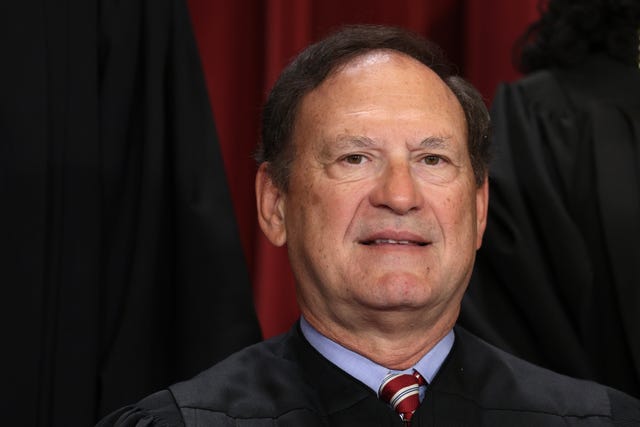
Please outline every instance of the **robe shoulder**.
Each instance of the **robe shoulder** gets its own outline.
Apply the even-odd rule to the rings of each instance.
[[[95,427],[106,427],[110,426],[119,427],[184,427],[184,422],[179,408],[172,394],[169,390],[162,390],[149,396],[132,406],[124,407],[112,413],[98,423]]]

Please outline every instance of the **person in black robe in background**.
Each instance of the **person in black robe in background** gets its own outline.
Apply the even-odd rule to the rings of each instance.
[[[238,236],[196,46],[184,0],[140,1],[30,0],[4,3],[0,7],[0,171],[0,254],[2,365],[1,419],[4,425],[37,426],[86,426],[122,404],[197,372],[234,351],[261,339],[252,303],[248,276]]]
[[[521,69],[529,74],[521,80],[500,86],[491,109],[494,128],[494,161],[490,170],[491,198],[487,230],[471,284],[464,302],[460,323],[487,340],[523,358],[568,375],[594,380],[640,397],[640,70],[638,66],[638,30],[640,26],[640,3],[636,1],[580,1],[551,0],[542,16],[522,38]]]

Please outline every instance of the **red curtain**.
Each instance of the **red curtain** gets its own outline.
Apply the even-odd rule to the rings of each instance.
[[[511,51],[514,41],[537,16],[537,0],[437,0],[269,0],[237,1],[217,0],[188,0],[195,34],[197,39],[216,123],[227,175],[243,246],[252,277],[255,303],[264,336],[269,337],[288,329],[298,315],[292,278],[284,248],[274,248],[263,236],[257,226],[254,195],[255,164],[252,155],[259,137],[260,108],[267,92],[281,70],[296,53],[310,43],[343,24],[372,23],[402,26],[420,33],[435,41],[445,49],[452,61],[460,66],[461,73],[477,87],[489,102],[499,82],[513,80],[519,76],[513,67]]]

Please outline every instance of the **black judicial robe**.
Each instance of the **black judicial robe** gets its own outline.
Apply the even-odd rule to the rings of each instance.
[[[367,387],[332,364],[313,349],[296,326],[289,333],[243,350],[192,379],[150,396],[132,407],[123,408],[104,419],[98,426],[140,427],[145,426],[346,426],[403,426],[399,416]],[[535,366],[514,357],[480,340],[462,328],[457,327],[455,345],[433,382],[429,385],[423,402],[414,415],[411,426],[610,426],[640,426],[640,401],[613,389],[587,381],[569,378]]]
[[[244,262],[198,54],[184,0],[6,0],[0,4],[0,335],[0,418],[5,426],[85,427],[123,405],[196,373],[261,338],[253,307],[248,274]]]
[[[575,68],[541,71],[499,88],[492,109],[494,125],[494,160],[490,172],[490,198],[488,224],[471,283],[463,303],[460,323],[482,338],[514,354],[558,372],[603,383],[640,397],[640,70],[634,66],[623,65],[605,56],[595,56]]]

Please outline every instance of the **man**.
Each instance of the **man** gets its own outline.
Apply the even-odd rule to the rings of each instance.
[[[263,137],[256,180],[258,216],[263,233],[276,245],[287,245],[297,287],[302,318],[288,334],[245,349],[193,379],[170,387],[106,418],[101,425],[325,426],[480,425],[639,425],[640,402],[610,388],[557,375],[505,354],[454,326],[485,227],[488,198],[487,165],[488,114],[479,93],[449,70],[436,47],[399,29],[380,27],[349,27],[305,50],[283,73],[271,92],[264,111]]]

